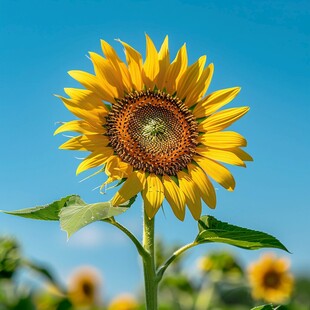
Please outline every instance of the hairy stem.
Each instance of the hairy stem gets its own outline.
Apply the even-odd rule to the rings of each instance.
[[[157,300],[158,288],[158,282],[156,274],[155,259],[155,251],[154,247],[155,243],[154,236],[154,219],[149,219],[144,210],[143,236],[143,247],[147,254],[147,255],[142,256],[143,262],[144,277],[145,287],[146,309],[149,310],[157,310],[158,308]]]

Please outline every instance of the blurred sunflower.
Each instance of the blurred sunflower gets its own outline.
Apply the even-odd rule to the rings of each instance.
[[[135,310],[139,309],[139,305],[135,298],[132,296],[128,294],[123,294],[116,297],[116,298],[112,300],[108,307],[108,310]]]
[[[68,291],[69,296],[70,300],[76,307],[85,306],[92,306],[96,305],[99,301],[100,287],[101,281],[100,276],[98,271],[91,267],[84,266],[86,267],[81,267],[74,271],[72,275],[69,280]]]
[[[251,264],[248,270],[249,280],[252,287],[252,292],[253,298],[258,299],[262,299],[268,302],[278,303],[282,303],[288,300],[293,290],[293,283],[294,285],[293,276],[289,272],[289,263],[286,259],[280,258],[277,259],[273,254],[265,254],[258,261]]]
[[[248,112],[249,107],[240,107],[217,111],[236,97],[241,88],[237,87],[219,90],[205,96],[213,74],[213,63],[205,67],[206,56],[201,57],[189,67],[185,43],[179,50],[174,60],[170,62],[167,36],[158,52],[150,38],[146,34],[146,58],[143,63],[141,54],[125,42],[118,41],[123,45],[127,64],[121,60],[114,49],[105,41],[100,41],[105,58],[91,51],[90,58],[94,66],[95,75],[80,71],[69,71],[70,75],[87,89],[66,88],[65,92],[71,98],[66,98],[59,96],[67,108],[80,119],[65,123],[56,130],[55,134],[67,131],[73,131],[81,134],[61,145],[60,149],[87,151],[91,152],[80,164],[77,169],[77,174],[91,168],[98,167],[107,174],[108,178],[104,185],[117,180],[125,181],[113,199],[113,205],[118,206],[141,192],[144,202],[145,210],[149,218],[154,217],[165,197],[177,218],[184,220],[186,204],[196,221],[201,215],[201,199],[211,208],[215,208],[216,204],[215,190],[208,177],[210,177],[228,190],[234,190],[235,181],[231,173],[220,162],[245,167],[245,161],[251,161],[252,157],[240,148],[247,145],[245,138],[234,131],[222,131]]]

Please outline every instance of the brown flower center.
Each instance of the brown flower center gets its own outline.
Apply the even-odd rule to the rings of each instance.
[[[274,271],[268,271],[264,276],[263,280],[265,288],[266,287],[275,289],[278,288],[281,282],[281,276],[278,272]]]
[[[106,126],[111,145],[118,156],[124,161],[132,165],[134,168],[159,175],[167,174],[174,175],[179,171],[186,167],[191,161],[194,154],[197,143],[197,124],[192,114],[184,104],[177,98],[165,93],[159,91],[155,92],[149,91],[135,92],[131,93],[113,105],[111,110],[108,116]]]

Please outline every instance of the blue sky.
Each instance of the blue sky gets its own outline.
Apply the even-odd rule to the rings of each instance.
[[[308,181],[310,152],[309,140],[309,57],[310,5],[308,1],[138,1],[1,1],[0,3],[0,49],[1,133],[1,187],[2,209],[11,210],[44,204],[69,194],[79,194],[88,202],[110,199],[113,192],[103,196],[92,190],[103,181],[103,175],[81,183],[83,176],[75,177],[75,170],[79,162],[75,157],[84,155],[57,149],[66,138],[53,135],[57,122],[71,120],[72,116],[53,94],[63,94],[63,87],[74,87],[79,85],[65,73],[74,69],[92,71],[92,65],[86,56],[89,51],[100,52],[100,38],[110,42],[121,55],[123,50],[114,39],[119,38],[129,43],[144,54],[145,50],[144,33],[148,33],[158,47],[168,33],[172,57],[186,41],[190,62],[205,54],[215,66],[215,74],[209,91],[241,85],[242,91],[231,106],[250,105],[251,111],[232,128],[246,136],[248,143],[248,151],[255,159],[246,169],[231,167],[237,182],[236,190],[232,194],[217,186],[218,206],[213,212],[204,206],[204,212],[233,224],[268,232],[279,238],[293,254],[289,256],[294,271],[310,271],[309,255],[310,217]],[[103,223],[96,223],[80,231],[67,243],[65,233],[60,231],[58,223],[33,221],[0,214],[0,233],[15,235],[21,242],[26,256],[49,264],[57,275],[64,281],[78,265],[92,264],[103,273],[105,296],[108,298],[122,292],[137,292],[142,282],[142,273],[139,259],[131,243],[113,227]],[[196,235],[197,225],[188,212],[183,224],[174,218],[168,206],[165,206],[165,214],[159,212],[156,225],[158,235],[169,243],[189,243]],[[141,200],[118,219],[139,235],[141,227]],[[186,261],[188,270],[192,269],[198,256],[215,246],[202,246],[191,252]],[[245,262],[258,258],[263,250],[247,252],[229,247]]]

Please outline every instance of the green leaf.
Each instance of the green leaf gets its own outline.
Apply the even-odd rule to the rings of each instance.
[[[73,201],[69,202],[67,207],[62,209],[60,213],[60,223],[61,229],[67,232],[68,239],[77,231],[83,227],[91,223],[96,221],[103,220],[116,216],[128,210],[128,207],[124,207],[120,206],[115,208],[110,201],[91,204],[87,204],[79,197]]]
[[[12,211],[0,211],[7,214],[19,216],[21,217],[34,219],[41,220],[59,220],[59,213],[61,209],[67,206],[67,205],[70,201],[74,201],[80,197],[76,195],[70,195],[66,197],[65,197],[46,205],[29,208]]]
[[[274,237],[266,233],[261,232],[240,227],[236,226],[223,222],[219,221],[211,216],[202,216],[198,222],[199,232],[198,236],[196,238],[195,242],[199,243],[219,242],[229,244],[238,247],[251,250],[263,248],[276,248],[284,250],[289,252],[285,246],[279,241]]]

